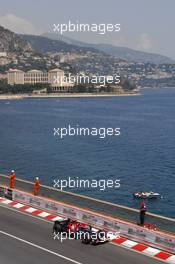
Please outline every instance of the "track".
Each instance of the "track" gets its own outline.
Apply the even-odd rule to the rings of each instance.
[[[147,264],[162,263],[162,262],[135,252],[123,248],[115,245],[107,244],[97,246],[83,245],[79,240],[67,240],[61,243],[59,240],[54,240],[51,234],[52,228],[52,223],[30,215],[21,213],[21,212],[12,210],[7,206],[0,206],[0,241],[1,245],[0,250],[0,263],[5,264],[20,264],[18,263],[27,264],[53,264],[58,263],[69,264],[73,263],[80,264],[109,264],[141,264],[139,263]]]

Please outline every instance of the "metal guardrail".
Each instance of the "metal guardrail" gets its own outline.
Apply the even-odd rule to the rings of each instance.
[[[41,185],[39,190],[39,194],[43,197],[70,204],[70,205],[75,206],[82,207],[80,208],[91,210],[97,213],[100,213],[104,215],[109,216],[134,223],[139,223],[139,210],[120,205],[107,202],[89,197],[83,195],[79,195],[74,193],[59,190],[52,187],[44,186],[46,185]],[[175,235],[175,219],[162,216],[151,213],[147,213],[146,220],[149,223],[158,225],[159,230],[171,233],[171,234]],[[18,178],[15,183],[15,187],[20,190],[28,192],[33,194],[33,183]],[[0,184],[7,186],[9,185],[9,177],[0,173]]]

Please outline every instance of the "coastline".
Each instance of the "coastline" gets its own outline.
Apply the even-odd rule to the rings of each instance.
[[[134,93],[125,93],[121,94],[109,93],[95,94],[97,93],[91,94],[93,93],[77,93],[73,94],[69,93],[57,94],[13,94],[15,95],[4,94],[0,95],[0,100],[18,100],[28,98],[75,98],[92,97],[112,97],[117,96],[115,97],[122,96],[137,96],[141,94],[137,92]]]

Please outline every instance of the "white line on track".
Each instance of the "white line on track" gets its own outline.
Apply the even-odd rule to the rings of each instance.
[[[31,246],[39,249],[48,253],[56,256],[63,259],[71,262],[77,264],[83,264],[79,262],[65,256],[57,253],[48,249],[45,248],[33,243],[23,239],[15,236],[11,234],[7,233],[3,231],[0,231],[0,234],[2,234],[9,237],[17,240],[21,242]]]

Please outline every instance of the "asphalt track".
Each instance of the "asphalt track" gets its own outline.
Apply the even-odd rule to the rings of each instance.
[[[52,223],[42,219],[10,209],[8,206],[0,206],[0,264],[60,264],[58,263],[67,264],[75,263],[78,264],[139,264],[159,264],[163,262],[138,253],[109,243],[97,246],[83,245],[79,240],[67,240],[61,243],[58,239],[54,241],[52,234]]]

